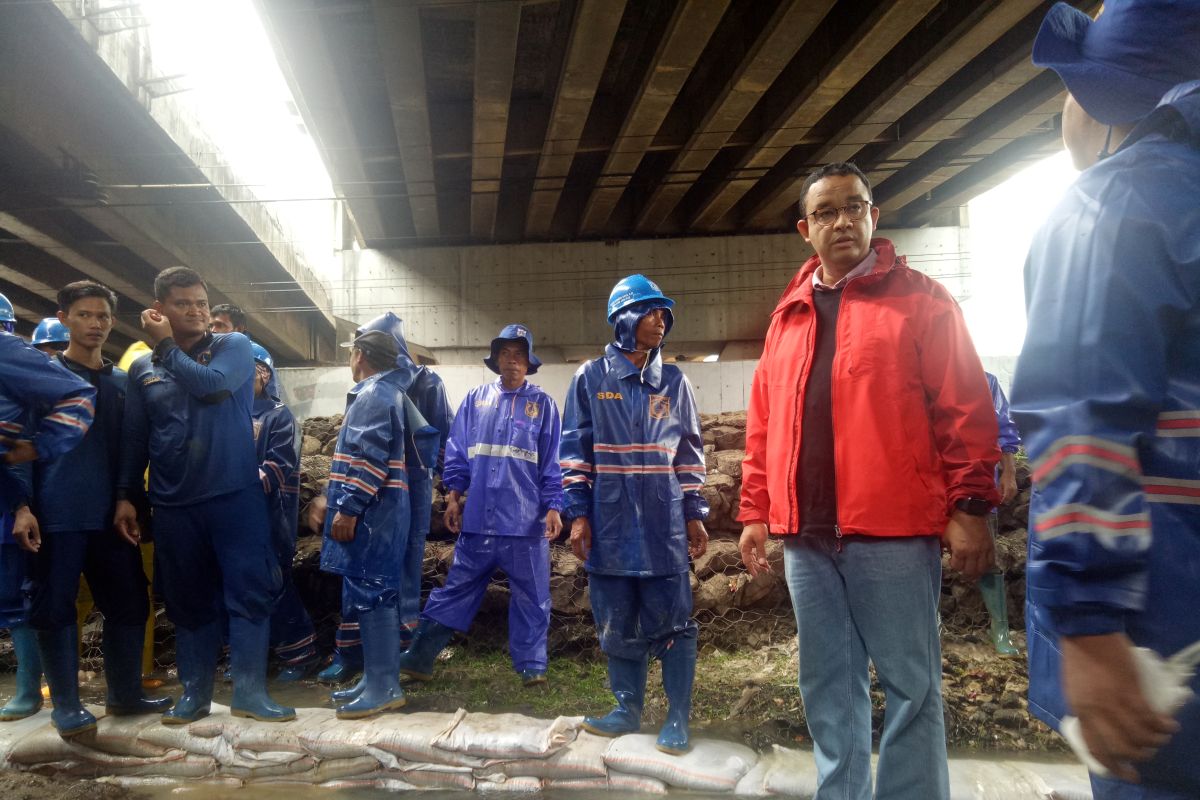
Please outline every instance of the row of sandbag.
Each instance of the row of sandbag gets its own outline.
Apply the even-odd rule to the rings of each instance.
[[[49,726],[46,714],[0,727],[0,743],[7,766],[77,777],[114,776],[120,783],[137,786],[176,781],[224,783],[292,783],[340,788],[475,790],[484,793],[531,793],[543,790],[617,790],[628,793],[665,794],[670,788],[747,796],[811,797],[817,784],[812,754],[780,748],[761,756],[742,744],[700,739],[686,756],[669,756],[656,750],[653,735],[630,735],[608,740],[580,730],[578,716],[543,720],[516,714],[444,713],[424,712],[388,715],[369,721],[339,721],[329,709],[300,709],[296,721],[270,725],[233,717],[218,705],[210,717],[186,726],[163,726],[156,717],[102,718],[96,732],[66,742]],[[982,800],[1017,798],[1090,798],[1082,769],[1057,765],[1031,765],[1002,761],[953,760],[954,797]]]

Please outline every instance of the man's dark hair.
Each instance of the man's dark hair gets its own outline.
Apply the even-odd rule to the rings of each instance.
[[[210,309],[210,317],[215,317],[219,315],[227,316],[232,326],[235,330],[246,326],[246,314],[239,306],[227,303],[216,305]]]
[[[155,277],[154,288],[155,299],[160,302],[164,301],[173,288],[187,288],[199,285],[207,291],[207,285],[198,273],[191,269],[183,266],[175,266],[163,270]]]
[[[117,306],[117,295],[107,287],[97,282],[90,280],[82,280],[70,283],[60,289],[57,294],[57,301],[59,310],[66,314],[74,303],[84,298],[93,297],[101,298],[107,302],[111,313],[115,313]]]
[[[388,354],[380,350],[373,348],[368,344],[362,343],[354,345],[354,349],[359,350],[369,365],[374,369],[381,372],[392,369],[395,365],[396,356]]]
[[[801,189],[801,194],[798,205],[801,218],[805,217],[807,213],[805,203],[808,192],[815,183],[824,178],[834,176],[855,176],[860,179],[867,192],[867,200],[874,200],[870,181],[860,168],[852,162],[835,162],[823,166],[815,170],[806,177]]]

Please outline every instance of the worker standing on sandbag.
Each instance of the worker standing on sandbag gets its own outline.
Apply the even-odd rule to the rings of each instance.
[[[150,699],[142,694],[141,669],[144,629],[149,603],[137,542],[123,538],[113,525],[127,374],[102,357],[101,350],[112,328],[117,298],[110,289],[92,281],[78,281],[61,288],[57,297],[62,324],[70,329],[69,346],[52,360],[96,388],[95,420],[80,444],[68,453],[34,463],[34,511],[39,528],[17,535],[21,546],[34,554],[30,624],[37,632],[40,655],[54,706],[51,722],[64,739],[95,728],[96,718],[80,704],[78,681],[78,629],[75,609],[81,574],[85,574],[104,619],[103,646],[107,692],[106,713],[115,716],[161,713],[172,705],[170,698]]]
[[[284,682],[301,680],[317,662],[314,627],[292,579],[292,568],[298,532],[299,480],[296,419],[288,407],[279,399],[272,358],[267,350],[253,342],[251,348],[255,361],[255,397],[252,409],[259,477],[267,498],[272,541],[282,575],[282,590],[271,617],[270,642],[282,666],[277,679]]]
[[[419,680],[430,680],[435,659],[456,630],[466,632],[475,617],[495,569],[506,573],[511,591],[509,614],[509,640],[512,665],[526,687],[546,683],[547,639],[551,605],[549,589],[549,542],[561,534],[563,494],[559,452],[561,424],[557,406],[547,392],[525,380],[542,364],[533,351],[533,336],[526,326],[507,325],[491,343],[491,355],[483,361],[500,379],[469,391],[454,420],[446,450],[443,480],[448,493],[445,520],[447,528],[458,535],[452,564],[444,586],[431,592],[411,646],[400,659],[401,672]]]
[[[328,487],[321,569],[343,576],[343,606],[357,615],[363,650],[363,676],[354,688],[332,694],[334,701],[346,701],[335,710],[339,719],[364,718],[404,706],[405,698],[399,682],[399,599],[403,574],[402,566],[411,519],[411,501],[407,479],[408,463],[434,464],[437,450],[438,433],[427,425],[403,390],[412,382],[411,361],[400,361],[401,321],[391,311],[358,328],[350,347],[350,368],[356,384],[348,395],[346,410],[335,448]]]
[[[33,497],[31,461],[58,457],[77,446],[92,424],[96,388],[36,351],[13,333],[16,318],[12,304],[0,293],[0,491],[0,510],[4,514],[2,542],[0,546],[0,625],[10,628],[17,663],[16,694],[0,711],[0,721],[12,721],[33,715],[42,707],[41,681],[42,669],[35,632],[29,625],[22,589],[30,571],[30,560],[18,545],[15,536],[36,537],[39,533],[37,520],[29,507]],[[47,409],[37,417],[37,409]]]
[[[426,367],[415,362],[410,353],[399,321],[393,333],[399,345],[398,376],[405,392],[424,420],[439,432],[437,463],[431,464],[409,461],[408,478],[411,517],[402,569],[399,602],[400,643],[402,651],[410,645],[419,620],[421,583],[426,539],[430,529],[434,473],[440,471],[453,416],[442,379]],[[354,609],[343,603],[340,622],[335,635],[335,650],[331,663],[318,674],[318,680],[336,683],[346,681],[362,668],[362,655],[358,619]]]
[[[154,281],[155,304],[141,313],[142,326],[153,346],[152,353],[135,361],[129,372],[115,525],[129,541],[141,541],[137,512],[130,499],[142,491],[146,466],[150,467],[149,498],[153,508],[156,568],[176,635],[176,656],[183,693],[173,708],[162,716],[165,724],[185,724],[207,715],[210,709],[218,654],[221,647],[223,610],[228,612],[234,691],[230,710],[237,716],[277,722],[295,718],[294,709],[276,704],[266,692],[269,621],[281,584],[281,574],[271,542],[267,503],[259,477],[252,422],[255,366],[249,339],[240,333],[210,334],[207,288],[200,275],[184,266],[161,271]]]
[[[701,494],[705,473],[702,438],[692,387],[678,367],[663,363],[661,347],[673,324],[672,302],[644,275],[631,275],[615,284],[606,309],[615,335],[604,356],[588,362],[577,371],[568,390],[561,455],[572,548],[588,570],[591,606],[617,706],[606,716],[585,718],[583,728],[600,735],[615,736],[640,730],[649,655],[659,657],[670,710],[656,742],[660,751],[679,754],[689,750],[689,718],[696,657],[697,625],[693,619],[688,560],[706,552],[708,536],[703,523],[710,509]]]

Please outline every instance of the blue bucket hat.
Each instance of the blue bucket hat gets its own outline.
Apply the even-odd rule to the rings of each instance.
[[[1200,4],[1175,0],[1109,0],[1097,20],[1062,1],[1052,7],[1043,21],[1032,50],[1033,64],[1055,70],[1080,106],[1093,118],[1105,125],[1120,125],[1135,122],[1149,114],[1166,92],[1179,83],[1200,78]]]
[[[531,375],[536,373],[542,362],[534,355],[534,347],[532,334],[526,326],[518,324],[509,324],[502,329],[498,336],[491,341],[490,348],[491,352],[490,356],[484,359],[485,365],[496,374],[500,373],[497,358],[499,350],[506,343],[521,341],[526,342],[529,367],[527,374]]]

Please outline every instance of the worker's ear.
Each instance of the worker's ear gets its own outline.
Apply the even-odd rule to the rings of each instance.
[[[806,242],[811,242],[809,234],[809,222],[807,217],[799,219],[796,226],[798,231],[802,236]]]

